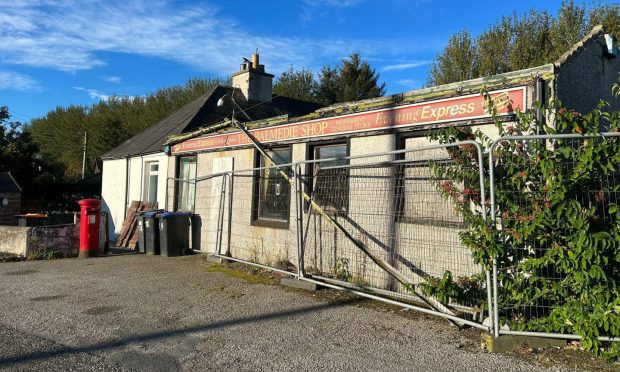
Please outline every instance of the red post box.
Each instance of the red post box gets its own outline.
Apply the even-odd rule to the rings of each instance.
[[[83,258],[98,256],[99,239],[100,209],[101,201],[96,199],[84,199],[84,200],[77,201],[81,208],[80,215],[80,234],[79,257]]]

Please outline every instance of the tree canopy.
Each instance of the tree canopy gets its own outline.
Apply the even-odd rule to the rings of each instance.
[[[102,100],[91,106],[72,105],[68,107],[59,107],[47,113],[44,117],[33,119],[28,129],[40,150],[40,156],[43,161],[54,166],[59,172],[61,177],[69,181],[76,180],[81,176],[82,162],[82,145],[85,131],[88,133],[87,160],[87,170],[91,170],[97,158],[118,145],[169,115],[200,95],[204,94],[218,84],[227,84],[227,82],[219,79],[190,79],[185,85],[159,89],[155,93],[139,97],[128,97],[114,96],[106,100]]]
[[[573,0],[564,0],[557,15],[553,16],[547,12],[534,9],[521,15],[515,14],[503,17],[477,37],[473,37],[468,30],[457,32],[449,38],[447,46],[436,57],[432,65],[427,83],[429,85],[439,85],[533,67],[553,62],[580,40],[596,25],[601,24],[606,32],[620,38],[620,11],[618,3],[608,4],[596,3],[588,7]]]
[[[29,132],[24,130],[24,125],[19,122],[9,122],[10,116],[8,106],[0,107],[0,172],[10,172],[22,187],[25,194],[32,194],[34,190],[30,186],[33,180],[37,179],[41,173],[42,169],[42,164],[38,157],[38,146],[33,142]]]
[[[317,87],[317,82],[315,81],[313,72],[308,68],[304,68],[296,71],[291,67],[282,73],[275,82],[273,89],[274,94],[307,101],[314,101]]]
[[[385,92],[385,83],[379,83],[380,76],[357,52],[342,60],[340,65],[333,67],[327,65],[322,67],[318,75],[318,82],[311,70],[304,68],[296,71],[292,67],[285,71],[278,77],[274,86],[274,93],[305,100],[319,102],[326,105],[337,103],[353,101],[383,96]]]

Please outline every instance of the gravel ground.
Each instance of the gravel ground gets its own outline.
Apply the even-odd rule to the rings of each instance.
[[[71,259],[0,264],[0,369],[17,370],[111,370],[172,371],[176,370],[307,371],[333,370],[526,371],[546,369],[534,361],[512,355],[487,353],[478,347],[477,332],[457,330],[445,321],[418,315],[403,316],[396,311],[368,304],[366,300],[346,296],[303,293],[274,285],[250,282],[215,269],[197,256],[174,258],[138,255],[127,255],[85,260]],[[557,366],[547,370],[564,370]]]

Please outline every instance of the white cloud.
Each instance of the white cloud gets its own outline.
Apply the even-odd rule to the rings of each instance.
[[[29,91],[38,91],[42,89],[35,80],[29,76],[11,71],[7,70],[0,70],[0,90],[6,90]]]
[[[338,63],[337,57],[352,51],[359,51],[365,58],[380,56],[396,56],[424,51],[435,51],[437,43],[429,45],[429,39],[421,37],[417,40],[392,38],[384,40],[370,39],[319,39],[262,35],[246,30],[234,20],[221,15],[217,7],[204,3],[192,3],[186,6],[179,6],[164,0],[123,2],[114,0],[104,2],[71,0],[21,1],[0,1],[2,12],[0,20],[0,62],[9,65],[24,65],[73,72],[95,68],[106,64],[105,52],[126,53],[171,60],[220,75],[228,75],[238,68],[241,56],[247,56],[258,46],[263,62],[271,73],[279,73],[291,65],[298,67],[315,67],[328,63]],[[354,0],[345,0],[342,6],[353,6],[359,2]],[[321,0],[325,5],[338,6],[336,0]]]
[[[95,89],[92,89],[76,86],[72,88],[74,89],[88,93],[91,98],[95,100],[109,100],[111,96],[103,93]]]
[[[402,80],[397,80],[393,82],[396,86],[397,85],[407,88],[406,89],[412,90],[419,89],[423,87],[422,83],[418,81],[410,79],[400,79]]]
[[[415,68],[423,66],[428,65],[432,62],[430,61],[412,61],[412,62],[393,64],[386,65],[380,70],[384,72],[389,71],[401,71],[403,70]]]
[[[122,78],[118,76],[106,76],[102,78],[104,81],[115,84],[119,84],[122,83]]]

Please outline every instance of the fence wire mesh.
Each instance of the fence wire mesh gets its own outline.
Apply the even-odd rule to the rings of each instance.
[[[286,178],[280,172],[280,168],[272,165],[268,167],[232,172],[228,175],[229,179],[228,192],[233,197],[227,204],[223,222],[225,233],[223,254],[233,258],[256,264],[264,265],[276,270],[293,273],[297,272],[297,242],[294,192],[294,188],[289,182],[287,177],[292,177],[291,167],[282,167],[287,176]],[[232,244],[226,244],[229,238]]]
[[[513,330],[548,332],[552,327],[541,320],[557,317],[569,319],[559,314],[593,314],[606,304],[595,304],[586,299],[589,291],[598,291],[605,287],[604,280],[617,280],[619,272],[612,261],[604,258],[618,246],[614,240],[619,234],[618,215],[614,212],[619,200],[620,180],[618,165],[620,158],[620,139],[617,133],[597,136],[582,136],[572,135],[514,137],[499,138],[490,150],[491,196],[494,201],[493,216],[498,233],[497,238],[502,247],[497,258],[497,274],[494,279],[497,290],[496,300],[498,325],[507,325]],[[566,319],[564,324],[554,328],[556,333],[571,333],[571,322]],[[600,256],[601,260],[593,260],[593,256]]]
[[[450,161],[446,147],[433,149],[404,151],[372,156],[319,161],[307,164],[302,177],[310,196],[319,208],[305,204],[303,240],[303,256],[304,272],[312,277],[349,287],[381,294],[407,302],[427,302],[433,295],[424,290],[424,286],[439,283],[448,271],[459,282],[474,282],[473,277],[485,277],[481,267],[474,264],[470,251],[460,241],[459,232],[468,227],[449,200],[443,197],[439,190],[443,181],[433,172],[431,167],[449,165]],[[460,298],[459,302],[444,300],[455,311],[480,320],[487,295],[484,287],[479,287]],[[395,269],[400,275],[394,275],[377,261],[381,261]],[[360,244],[370,252],[360,249]]]
[[[228,195],[226,191],[227,180],[226,175],[215,175],[189,180],[168,178],[168,188],[172,187],[173,192],[169,193],[175,197],[168,200],[168,209],[192,212],[193,214],[190,220],[190,245],[193,250],[207,253],[214,253],[221,244],[222,240],[226,238],[222,236],[223,232],[222,218],[226,208],[224,204]]]

